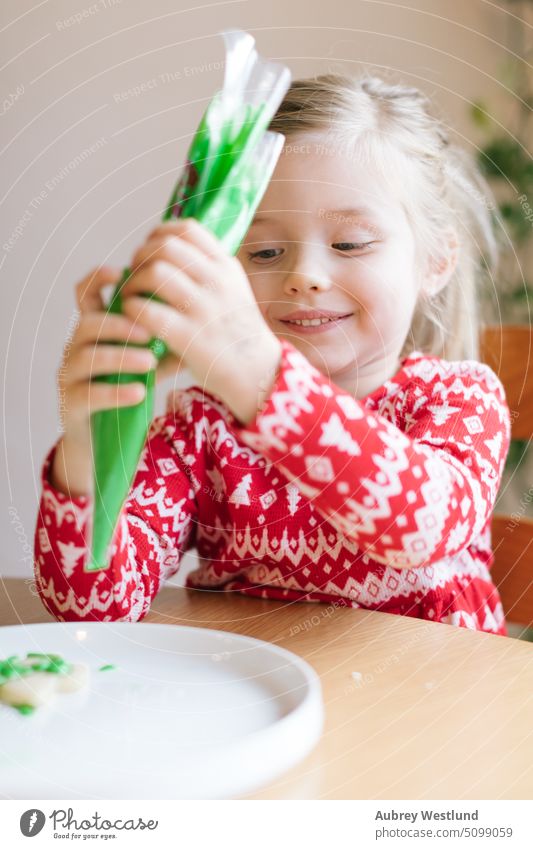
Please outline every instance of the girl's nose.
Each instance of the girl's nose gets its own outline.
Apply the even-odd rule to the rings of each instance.
[[[315,270],[301,268],[287,271],[284,281],[284,289],[287,293],[294,294],[309,291],[326,291],[331,287],[331,283],[325,274],[319,273]]]

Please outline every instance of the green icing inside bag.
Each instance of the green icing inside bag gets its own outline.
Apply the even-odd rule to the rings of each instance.
[[[223,89],[214,96],[202,118],[189,149],[185,166],[162,217],[163,221],[178,217],[194,217],[217,236],[231,255],[236,253],[265,191],[282,148],[284,135],[266,130],[290,83],[290,72],[285,66],[260,59],[254,47],[253,36],[238,30],[227,30],[222,33],[226,46],[226,69]],[[133,406],[111,408],[91,414],[91,425],[94,477],[91,554],[84,571],[96,571],[109,567],[110,547],[121,511],[132,484],[154,413],[155,369],[144,374],[120,374],[97,376],[93,380],[111,383],[145,382],[146,394],[142,402]],[[121,288],[130,276],[130,268],[125,268],[108,307],[110,312],[121,313]],[[169,352],[164,340],[153,338],[149,346],[159,360]]]

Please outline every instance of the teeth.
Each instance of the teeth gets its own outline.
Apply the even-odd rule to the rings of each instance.
[[[322,324],[330,322],[335,319],[327,319],[321,318],[323,319],[317,318],[319,319],[305,320],[290,320],[289,323],[304,326],[318,326]]]

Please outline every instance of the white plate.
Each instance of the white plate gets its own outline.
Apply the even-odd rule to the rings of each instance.
[[[142,623],[56,623],[0,627],[0,657],[29,652],[58,653],[68,661],[88,663],[92,672],[89,691],[58,696],[54,707],[43,707],[27,717],[0,703],[0,799],[224,799],[246,794],[267,784],[305,757],[318,741],[323,729],[324,715],[320,681],[314,670],[298,656],[273,644],[245,636],[212,629]],[[103,664],[115,664],[115,670],[99,671]]]

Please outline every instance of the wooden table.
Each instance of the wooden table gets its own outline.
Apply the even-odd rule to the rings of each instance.
[[[167,586],[160,591],[145,622],[208,627],[240,633],[273,642],[305,658],[321,676],[326,712],[324,738],[305,761],[270,786],[245,798],[264,799],[533,799],[533,645],[525,642],[411,618],[322,604],[277,602],[215,592]],[[0,625],[53,621],[40,602],[31,579],[0,579]]]

